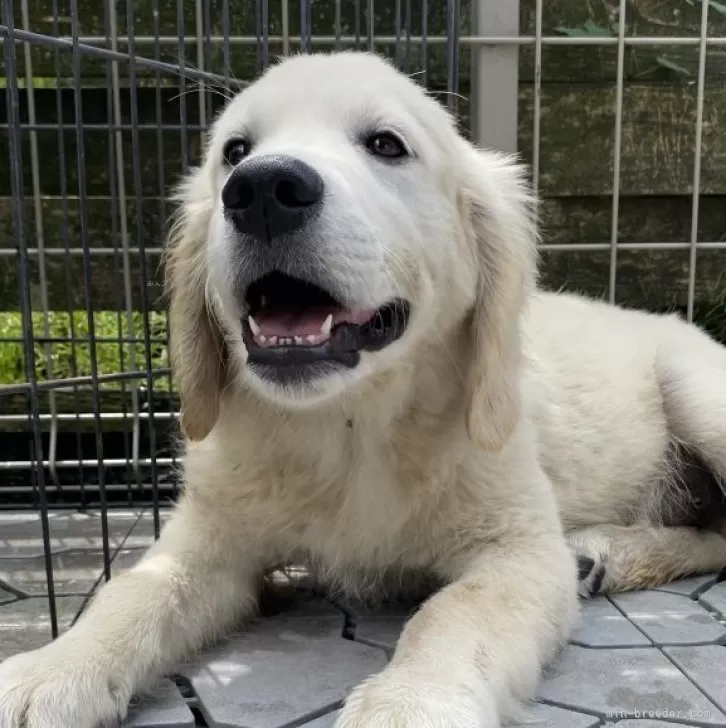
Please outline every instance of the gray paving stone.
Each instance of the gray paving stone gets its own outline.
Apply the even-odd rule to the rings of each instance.
[[[698,722],[708,725],[726,726],[726,716],[663,654],[655,648],[609,649],[591,649],[570,645],[546,671],[538,691],[539,698],[563,707],[595,713],[603,717],[614,714],[632,717],[636,711],[698,711],[703,717]]]
[[[726,712],[726,646],[713,646],[685,647],[668,647],[663,649],[674,661],[712,701],[718,705],[720,709]]]
[[[591,728],[600,725],[601,721],[598,717],[543,704],[536,704],[531,710],[526,722],[505,724],[506,728]]]
[[[394,651],[407,617],[403,616],[372,616],[358,617],[354,635],[355,641],[374,646],[383,648],[390,657]]]
[[[341,617],[306,617],[290,618],[278,617],[259,620],[240,635],[224,642],[184,671],[191,682],[206,719],[212,727],[280,728],[294,722],[303,723],[305,716],[320,715],[328,706],[336,707],[354,686],[370,675],[379,672],[387,662],[384,651],[342,638]]]
[[[726,582],[721,582],[713,586],[700,596],[699,600],[706,607],[718,613],[722,616],[726,617]]]
[[[669,721],[665,722],[658,720],[649,720],[634,719],[621,721],[613,724],[619,728],[672,728],[673,726],[686,725],[688,724]]]
[[[195,719],[193,714],[189,709],[175,684],[168,680],[164,680],[158,687],[147,695],[132,700],[128,717],[122,728],[195,728]]]
[[[669,583],[656,588],[656,590],[666,592],[683,595],[693,598],[695,597],[715,583],[718,577],[717,573],[716,574],[701,575],[680,580]]]
[[[353,602],[341,603],[341,607],[353,617],[355,624],[354,639],[360,642],[385,649],[390,658],[406,622],[413,616],[420,604],[421,599],[409,599],[401,602],[386,601],[376,605],[369,605]]]
[[[726,638],[726,628],[722,625],[706,610],[696,602],[684,596],[658,591],[644,591],[627,593],[613,596],[612,600],[654,643],[663,645],[688,644],[704,644],[713,643]]]
[[[57,554],[52,557],[53,565],[53,576],[56,595],[84,595],[89,593],[103,573],[103,555],[101,551],[71,551]],[[29,595],[40,596],[47,594],[45,560],[43,556],[29,558],[0,559],[0,579]]]
[[[580,623],[571,636],[572,643],[590,647],[616,647],[651,646],[652,642],[625,617],[619,612],[606,597],[597,597],[582,601]]]
[[[124,543],[124,547],[129,548],[148,548],[155,542],[154,533],[154,526],[153,511],[149,509],[145,509],[141,514],[133,528]],[[160,527],[161,529],[171,516],[172,509],[168,507],[160,508],[159,515]]]
[[[103,548],[101,513],[94,511],[85,513],[63,512],[53,512],[49,514],[49,524],[51,548],[54,553],[61,551],[85,549],[90,550],[99,550]],[[41,520],[38,513],[11,513],[0,514],[0,558],[32,557],[44,555]],[[120,511],[110,510],[107,516],[109,539],[109,544],[115,548],[119,546],[139,517],[140,511]]]
[[[43,597],[16,601],[0,606],[0,661],[18,653],[39,648],[52,641],[48,600]],[[59,629],[61,633],[69,628],[73,619],[83,605],[83,597],[57,597],[56,602]]]
[[[116,553],[111,564],[111,572],[112,578],[119,575],[135,566],[142,558],[147,549],[129,549],[123,548]]]
[[[302,724],[301,728],[334,728],[335,722],[341,712],[337,710],[327,714],[316,719],[311,722]]]
[[[0,605],[1,605],[16,598],[16,595],[4,589],[0,585]]]

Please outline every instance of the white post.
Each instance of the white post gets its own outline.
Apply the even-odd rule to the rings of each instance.
[[[475,46],[472,55],[472,129],[475,140],[482,146],[505,152],[517,152],[518,72],[519,54],[517,44]],[[519,32],[519,0],[472,0],[473,27],[477,36],[500,37],[517,37]]]

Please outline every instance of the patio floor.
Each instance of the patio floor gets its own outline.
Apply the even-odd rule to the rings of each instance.
[[[530,725],[552,728],[589,728],[613,723],[622,728],[654,728],[667,725],[726,726],[726,582],[717,582],[716,575],[681,581],[656,590],[584,602],[582,621],[570,644],[544,675]],[[194,726],[256,728],[332,728],[339,703],[356,683],[385,666],[409,609],[402,605],[371,614],[300,592],[284,608],[228,639],[180,671],[181,675],[160,685],[154,698],[137,701],[126,725],[135,728],[190,728]],[[51,640],[40,521],[35,513],[0,513],[0,661],[20,651],[39,647]],[[100,517],[97,513],[54,512],[50,517],[55,581],[60,629],[67,629],[104,578]],[[113,575],[133,565],[154,538],[151,512],[115,509],[108,516]]]

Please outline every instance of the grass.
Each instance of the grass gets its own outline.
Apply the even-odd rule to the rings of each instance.
[[[85,311],[68,312],[56,311],[50,313],[48,319],[48,338],[53,339],[51,343],[36,340],[45,338],[45,325],[43,313],[33,312],[33,331],[36,342],[34,347],[36,376],[41,380],[91,375],[91,346],[88,333],[88,319]],[[96,361],[99,374],[111,374],[127,370],[145,368],[143,315],[138,311],[132,314],[132,327],[128,326],[126,312],[96,311],[94,315]],[[23,342],[22,319],[18,312],[0,312],[0,384],[13,384],[27,381]],[[166,345],[162,340],[166,334],[166,318],[164,313],[154,312],[149,315],[152,368],[168,368],[168,353]],[[168,378],[160,377],[155,380],[155,389],[168,389]],[[109,388],[118,388],[117,381],[100,385]],[[134,338],[142,342],[135,345],[127,340]],[[132,360],[135,347],[136,365]]]

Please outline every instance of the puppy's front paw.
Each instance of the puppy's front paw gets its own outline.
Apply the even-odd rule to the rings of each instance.
[[[86,645],[81,641],[67,641],[61,639],[41,649],[13,657],[0,664],[0,727],[5,728],[95,728],[118,725],[125,715],[131,692],[111,675],[111,665],[98,656],[90,643]]]
[[[360,685],[352,691],[334,728],[499,728],[500,724],[495,704],[484,688],[478,695],[461,687],[452,687],[450,683],[413,676],[403,670],[391,667]]]

